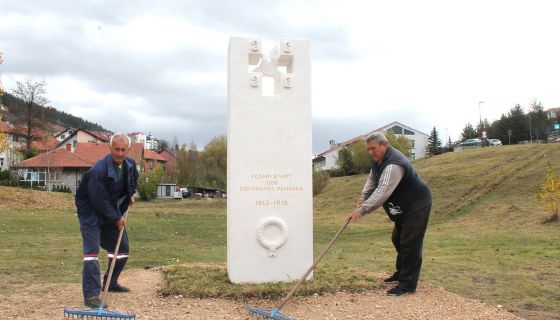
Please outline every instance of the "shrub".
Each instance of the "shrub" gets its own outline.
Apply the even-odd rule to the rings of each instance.
[[[547,174],[545,180],[541,185],[537,194],[537,197],[541,206],[550,214],[548,221],[550,222],[559,220],[560,200],[560,177],[554,171],[549,160],[547,167]]]
[[[324,190],[328,183],[329,177],[327,172],[323,171],[313,171],[313,196],[315,196],[319,194]]]
[[[138,178],[138,192],[142,200],[148,201],[156,197],[157,185],[162,181],[164,172],[162,166],[158,165],[154,168],[147,174],[140,175]]]

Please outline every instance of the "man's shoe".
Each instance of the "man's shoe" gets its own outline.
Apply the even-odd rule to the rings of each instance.
[[[130,289],[124,286],[117,284],[113,287],[109,287],[108,291],[111,292],[121,293],[125,293],[130,292]]]
[[[98,297],[100,296],[91,296],[93,297],[84,298],[84,302],[85,306],[92,308],[100,308],[101,304],[101,299]],[[107,308],[108,306],[109,305],[105,304],[104,303],[103,308]]]
[[[383,280],[386,283],[394,282],[399,281],[399,277],[395,275],[393,275]]]
[[[401,296],[401,295],[414,293],[416,291],[407,289],[397,286],[387,291],[387,295],[392,296]]]

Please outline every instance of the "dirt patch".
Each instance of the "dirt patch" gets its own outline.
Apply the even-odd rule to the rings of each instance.
[[[293,299],[282,311],[297,319],[466,319],[521,319],[505,310],[447,292],[439,287],[421,282],[417,293],[397,298],[386,296],[385,292],[389,287],[357,294],[343,292]],[[218,299],[193,299],[176,296],[164,298],[157,294],[163,284],[162,272],[158,269],[128,269],[123,273],[121,283],[131,288],[132,292],[125,294],[110,294],[108,301],[111,310],[136,314],[138,319],[255,319],[246,312],[241,302]],[[53,319],[62,318],[64,308],[83,309],[80,284],[45,284],[17,288],[15,294],[0,296],[0,319]],[[273,308],[278,301],[256,300],[246,301],[254,307]]]
[[[18,209],[22,208],[29,209],[62,209],[75,208],[71,194],[54,192],[40,191],[35,190],[11,187],[0,187],[0,209]]]

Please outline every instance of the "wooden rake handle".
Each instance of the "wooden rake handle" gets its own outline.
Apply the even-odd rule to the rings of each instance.
[[[123,226],[123,227],[119,232],[119,233],[115,249],[113,253],[113,256],[108,274],[102,296],[101,303],[101,307],[103,307],[105,303],[111,281],[112,275],[115,267],[118,254],[122,238],[123,235],[125,230],[125,226]],[[126,221],[128,213],[128,208],[123,215],[122,218]]]
[[[280,310],[288,301],[297,290],[303,283],[307,277],[316,266],[321,260],[326,253],[332,246],[350,222],[351,218],[349,216],[328,245],[320,255],[309,269],[308,269],[302,277],[281,302],[278,304],[277,309]]]

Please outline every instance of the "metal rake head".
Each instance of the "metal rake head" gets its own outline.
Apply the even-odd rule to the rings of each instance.
[[[279,308],[272,309],[256,308],[246,304],[245,309],[249,312],[261,319],[265,319],[286,320],[295,320],[295,319],[281,312]]]
[[[106,311],[102,308],[98,308],[82,310],[71,310],[64,308],[64,319],[105,319],[109,320],[118,319],[136,319],[136,314],[127,314],[115,312]]]

